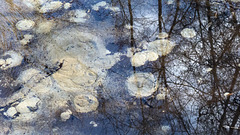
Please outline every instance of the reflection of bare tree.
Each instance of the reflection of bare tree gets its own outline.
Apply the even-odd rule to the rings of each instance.
[[[239,33],[240,25],[237,24],[237,14],[238,10],[233,2],[220,2],[214,3],[207,0],[203,1],[197,0],[188,1],[178,0],[172,5],[166,5],[166,0],[158,0],[158,3],[152,4],[153,8],[158,10],[152,14],[157,14],[157,20],[152,19],[153,23],[158,22],[157,26],[148,26],[151,27],[157,27],[157,31],[160,33],[164,31],[168,33],[168,40],[174,40],[179,45],[175,47],[172,53],[166,56],[161,56],[157,62],[149,63],[143,70],[150,68],[157,75],[159,90],[152,95],[154,96],[144,99],[127,100],[123,106],[129,106],[124,111],[120,111],[121,107],[116,109],[115,114],[104,112],[112,123],[115,123],[115,130],[121,130],[119,134],[129,132],[123,132],[132,129],[138,130],[137,134],[154,134],[157,128],[166,123],[171,126],[172,133],[201,134],[235,134],[239,133],[239,112],[240,108],[239,95],[239,55],[237,51],[239,47]],[[133,18],[136,8],[135,1],[128,0],[127,5],[125,1],[118,0],[123,10],[128,8],[130,12],[122,11],[124,18],[129,18],[131,27],[139,20]],[[138,41],[144,40],[149,41],[154,38],[152,36],[156,33],[156,29],[152,29],[151,34],[140,39],[136,32],[140,28],[130,27],[131,48],[136,46]],[[196,30],[197,36],[190,39],[184,38],[179,34],[183,28],[192,28]],[[159,92],[162,87],[167,88],[170,92],[166,101],[156,101],[154,97]],[[125,117],[132,117],[130,112],[134,112],[142,117],[135,117],[134,121]],[[115,108],[112,104],[106,106],[103,108]],[[150,105],[146,109],[146,104],[144,100]],[[227,92],[231,94],[227,96],[223,94]],[[132,103],[137,100],[137,106]],[[116,118],[112,118],[113,115],[119,116]]]
[[[162,125],[160,124],[167,120],[166,115],[171,120],[171,116],[161,111],[159,111],[163,109],[149,107],[141,101],[137,99],[134,101],[114,101],[113,99],[106,101],[102,101],[103,103],[99,112],[100,113],[104,115],[104,117],[102,121],[104,122],[104,127],[102,127],[108,131],[102,131],[106,133],[115,132],[115,134],[154,134],[157,130],[161,130],[162,129],[157,129]],[[156,104],[155,102],[153,105]]]
[[[229,110],[229,105],[231,105],[231,100],[235,95],[230,97],[224,98],[223,94],[226,92],[237,93],[237,80],[239,72],[239,68],[236,62],[237,58],[235,50],[237,46],[236,41],[237,37],[236,37],[239,30],[239,26],[235,24],[225,25],[227,22],[224,20],[227,19],[232,22],[228,16],[224,16],[222,12],[225,14],[232,12],[221,8],[223,7],[218,8],[218,12],[214,11],[215,5],[206,0],[206,3],[196,1],[196,9],[199,27],[198,31],[200,34],[196,41],[192,40],[188,41],[184,41],[180,44],[186,44],[191,47],[187,47],[190,51],[186,51],[182,50],[183,54],[182,61],[183,59],[186,64],[188,68],[186,75],[189,77],[184,79],[184,73],[182,78],[184,85],[193,85],[194,97],[200,97],[199,101],[194,100],[198,102],[196,105],[200,107],[198,111],[199,111],[198,119],[200,120],[198,124],[199,124],[198,132],[204,131],[208,134],[226,134],[228,131],[224,127],[224,125],[228,125],[232,122],[231,126],[237,124],[236,119],[238,115],[236,111],[238,105],[233,105],[234,110]],[[230,127],[229,134],[233,134],[233,128]],[[211,69],[206,73],[200,69]],[[188,66],[187,61],[191,62],[192,64]],[[227,30],[229,34],[224,34]],[[230,55],[235,58],[230,59]],[[228,62],[224,61],[228,58]],[[235,115],[236,117],[232,118],[234,117],[230,115]],[[217,21],[224,21],[220,23]],[[192,25],[193,28],[197,26]],[[233,20],[236,17],[232,17]]]

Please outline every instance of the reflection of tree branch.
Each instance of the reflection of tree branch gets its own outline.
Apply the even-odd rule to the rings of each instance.
[[[177,6],[174,18],[173,23],[170,29],[169,34],[169,39],[171,35],[175,25],[177,24],[177,18],[180,7],[180,0],[177,0]]]
[[[195,1],[197,1],[196,4],[196,8],[198,16],[198,21],[200,25],[199,26],[200,33],[202,42],[204,46],[202,47],[204,47],[206,42],[203,36],[202,27],[201,17],[200,13],[199,9],[200,11],[199,6],[200,8],[200,4],[198,0]]]
[[[130,17],[130,27],[131,25],[130,30],[130,34],[131,36],[130,41],[133,54],[135,54],[134,48],[135,48],[134,38],[133,33],[134,35],[133,26],[133,15],[132,11],[131,0],[128,0],[128,5]],[[136,69],[134,65],[133,68],[134,74],[136,71]]]
[[[217,69],[217,65],[215,56],[214,45],[213,40],[212,25],[210,25],[210,27],[208,29],[208,38],[210,45],[210,53],[212,65],[212,68],[213,80],[214,78],[213,83],[213,87],[211,92],[212,94],[212,99],[210,100],[215,100],[216,96],[215,93],[217,89],[220,96],[221,95],[220,91],[218,89],[219,84],[218,82]],[[209,0],[206,0],[207,13],[208,23],[211,23],[212,22],[211,17],[211,6]]]
[[[226,116],[229,100],[230,102],[230,97],[228,97],[224,105],[224,108],[222,116],[221,116],[219,125],[217,134],[220,134],[221,128],[222,130],[223,124]],[[232,83],[229,89],[229,92],[232,93],[235,85],[236,84],[239,73],[239,67],[236,67],[236,68],[232,82]]]
[[[182,113],[177,110],[179,110],[176,106],[174,102],[173,101],[173,105],[175,109],[174,111],[176,111],[173,113],[177,113],[175,114],[177,118],[178,116],[178,118],[182,124],[182,125],[184,129],[187,133],[189,135],[190,135],[190,134],[187,127],[186,123],[183,118],[182,115]],[[180,103],[179,104],[181,107]],[[182,108],[181,111],[183,110]]]
[[[122,0],[118,0],[119,3],[121,8],[124,15],[124,19],[123,19],[125,22],[125,18],[129,23],[129,19],[128,19],[124,9],[124,7],[121,1]]]
[[[218,64],[219,62],[223,57],[225,53],[231,49],[232,43],[237,36],[238,36],[240,28],[240,24],[239,26],[238,24],[235,30],[235,33],[233,35],[230,40],[225,41],[225,44],[224,49],[218,58],[217,60]]]
[[[134,47],[134,42],[133,31],[134,33],[133,28],[133,15],[132,11],[131,0],[128,0],[128,5],[130,17],[130,22],[131,28],[130,27],[131,36],[131,40],[130,38],[131,42],[131,47]]]
[[[158,0],[158,21],[159,29],[159,33],[163,32],[162,31],[162,0]]]
[[[240,115],[240,105],[239,105],[233,118],[233,119],[232,123],[230,127],[235,127],[235,125],[239,119],[238,119]],[[228,135],[232,135],[233,133],[234,128],[230,128]]]

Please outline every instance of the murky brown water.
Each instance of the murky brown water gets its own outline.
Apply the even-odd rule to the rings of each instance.
[[[41,134],[78,135],[134,135],[138,134],[165,135],[171,134],[227,135],[235,135],[240,134],[240,81],[239,77],[240,63],[240,22],[240,0],[151,0],[111,0],[106,1],[94,0],[0,0],[0,7],[0,134],[19,135],[25,134],[34,135]]]

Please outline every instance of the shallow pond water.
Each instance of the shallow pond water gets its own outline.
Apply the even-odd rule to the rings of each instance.
[[[35,135],[41,134],[72,135],[134,135],[138,134],[145,135],[179,135],[184,134],[215,135],[235,135],[240,134],[240,79],[239,75],[240,65],[240,0],[234,0],[108,0],[104,1],[100,0],[0,0],[0,135],[20,135],[24,134]]]

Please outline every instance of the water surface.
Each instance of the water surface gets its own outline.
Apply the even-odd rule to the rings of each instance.
[[[20,135],[25,134],[34,135],[38,134],[81,135],[134,135],[138,134],[163,135],[174,134],[203,135],[235,135],[240,134],[240,81],[239,77],[240,63],[240,47],[239,43],[240,17],[240,1],[236,0],[131,0],[108,0],[104,1],[96,0],[0,0],[0,134]],[[21,21],[25,21],[21,26]]]

